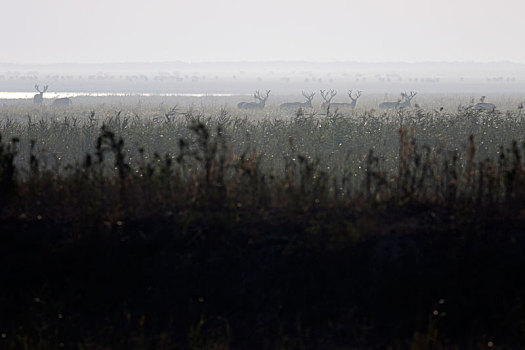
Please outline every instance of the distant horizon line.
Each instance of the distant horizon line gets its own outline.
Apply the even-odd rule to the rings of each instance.
[[[127,65],[142,64],[146,65],[165,64],[183,64],[187,65],[210,64],[299,64],[368,64],[372,65],[401,64],[407,65],[414,64],[478,64],[482,65],[487,64],[509,64],[525,66],[525,62],[509,60],[482,61],[468,60],[440,60],[404,61],[367,61],[345,60],[320,61],[312,60],[225,60],[195,61],[173,60],[171,61],[126,61],[104,62],[53,62],[41,63],[19,62],[0,62],[0,65],[23,66],[44,66],[67,65]]]

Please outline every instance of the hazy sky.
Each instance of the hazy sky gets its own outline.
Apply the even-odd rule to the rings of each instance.
[[[519,0],[327,0],[319,1],[301,0],[209,0],[17,0],[4,2],[0,22],[0,62],[26,63],[97,62],[215,61],[246,60],[368,61],[372,62],[395,61],[496,61],[506,60],[525,63],[525,0]]]

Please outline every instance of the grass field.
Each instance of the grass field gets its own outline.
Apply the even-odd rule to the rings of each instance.
[[[146,349],[517,349],[525,347],[525,155],[525,124],[518,96],[500,96],[491,100],[498,107],[495,113],[470,109],[470,96],[417,96],[417,107],[386,111],[376,108],[383,96],[363,96],[355,110],[322,110],[318,105],[312,109],[279,111],[278,103],[302,99],[289,96],[276,97],[263,111],[240,111],[233,106],[247,97],[175,98],[74,99],[72,108],[36,107],[28,103],[5,102],[0,109],[0,273],[4,280],[0,303],[0,345],[5,348]]]
[[[57,157],[62,164],[70,164],[80,160],[88,152],[93,152],[100,127],[104,125],[125,139],[128,157],[136,159],[138,148],[144,148],[146,158],[156,153],[177,153],[178,138],[189,136],[188,127],[196,119],[205,122],[211,131],[220,126],[238,155],[249,146],[263,156],[262,160],[282,168],[283,156],[293,151],[306,157],[319,160],[323,167],[334,169],[351,160],[354,171],[359,172],[360,160],[372,149],[393,170],[397,166],[398,132],[400,124],[413,126],[418,144],[446,150],[463,150],[471,134],[476,138],[479,159],[495,155],[501,145],[507,145],[512,140],[523,141],[523,117],[518,96],[505,96],[492,100],[498,108],[495,114],[479,112],[467,109],[458,113],[458,106],[469,107],[471,97],[435,95],[431,97],[417,96],[414,102],[421,107],[408,110],[386,111],[376,108],[381,100],[379,96],[363,97],[355,110],[331,110],[328,117],[318,102],[313,109],[305,109],[299,117],[295,109],[282,111],[278,109],[278,103],[303,99],[290,96],[276,96],[263,111],[245,111],[235,108],[237,101],[250,101],[250,97],[221,97],[199,98],[194,97],[148,98],[133,96],[122,98],[77,98],[72,108],[38,107],[16,100],[0,109],[0,131],[4,138],[20,137],[19,166],[26,164],[30,140],[37,140],[36,149],[45,153],[48,162]],[[294,140],[293,150],[289,147],[290,135]]]

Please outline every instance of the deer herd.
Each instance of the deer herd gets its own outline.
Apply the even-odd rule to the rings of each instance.
[[[348,90],[348,96],[351,102],[332,102],[332,100],[337,94],[337,90],[331,89],[329,90],[320,90],[320,95],[322,99],[321,108],[325,110],[330,108],[332,109],[355,108],[357,104],[357,100],[361,97],[363,91],[358,91],[354,94],[352,90]],[[400,97],[395,101],[387,101],[379,103],[379,109],[400,109],[412,106],[411,102],[418,93],[412,90],[409,94],[405,92],[400,92]],[[241,102],[236,105],[240,109],[263,109],[271,91],[267,90],[263,96],[258,90],[254,94],[255,102]],[[302,95],[306,100],[303,102],[288,102],[280,104],[279,107],[281,110],[286,109],[313,108],[312,102],[316,92],[306,93],[303,90]],[[471,105],[465,108],[459,107],[461,109],[473,109],[479,111],[495,112],[496,106],[492,103],[486,103],[483,95],[478,103],[471,102]]]
[[[321,109],[334,109],[355,108],[358,100],[362,96],[362,91],[358,91],[354,94],[350,89],[347,94],[351,102],[332,102],[332,100],[337,94],[337,90],[331,89],[329,90],[320,90],[320,94],[323,101],[321,105]],[[411,107],[411,101],[418,93],[411,90],[410,95],[403,91],[397,101],[384,101],[377,106],[381,109],[399,109]],[[237,107],[244,110],[260,110],[264,109],[270,94],[271,90],[266,90],[264,94],[257,90],[253,95],[255,102],[238,102]],[[307,108],[313,108],[312,102],[316,92],[308,93],[303,91],[302,95],[306,100],[303,102],[286,102],[279,105],[280,110],[290,109]],[[470,106],[462,108],[460,105],[459,109],[472,109],[480,111],[485,111],[494,112],[496,108],[495,104],[485,102],[485,96],[482,96],[479,102],[475,104],[472,101]],[[33,103],[36,105],[44,105],[44,94],[48,89],[48,85],[43,86],[41,90],[37,84],[35,88],[38,93],[33,96]],[[51,105],[56,107],[59,106],[70,106],[72,103],[71,98],[55,98]]]
[[[348,90],[348,96],[351,102],[332,102],[332,99],[337,95],[337,91],[333,89],[327,90],[320,90],[320,94],[323,101],[321,105],[322,109],[350,108],[354,109],[357,105],[357,101],[362,94],[362,91],[358,91],[354,94],[352,90]],[[263,109],[271,91],[267,89],[263,97],[258,90],[254,94],[255,102],[241,102],[236,105],[240,109]],[[417,93],[412,91],[410,95],[406,93],[401,93],[401,98],[395,102],[384,102],[379,104],[379,108],[386,109],[403,108],[411,106],[411,100],[415,97]],[[280,110],[281,109],[313,108],[312,102],[316,92],[308,93],[303,91],[302,95],[306,100],[303,102],[286,102],[279,105]]]
[[[323,99],[322,108],[334,107],[338,108],[345,107],[355,108],[357,100],[361,95],[361,91],[358,91],[353,98],[351,89],[348,94],[351,101],[351,103],[332,103],[331,101],[338,92],[332,89],[327,92],[324,90],[320,90],[321,96]],[[271,91],[267,89],[263,97],[258,90],[254,94],[255,102],[241,102],[236,105],[240,109],[263,109]],[[280,104],[279,107],[281,110],[286,109],[309,108],[313,108],[312,102],[316,92],[306,93],[303,90],[302,95],[306,100],[303,102],[288,102]]]

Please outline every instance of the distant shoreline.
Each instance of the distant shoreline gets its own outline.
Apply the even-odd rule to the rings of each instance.
[[[510,62],[436,62],[400,63],[331,62],[283,61],[261,62],[200,62],[192,63],[177,61],[173,62],[141,63],[112,63],[14,64],[0,63],[0,91],[18,92],[31,91],[35,84],[49,85],[51,91],[99,93],[141,93],[164,94],[168,93],[191,94],[250,94],[259,89],[271,89],[274,94],[300,94],[302,90],[315,91],[322,89],[335,89],[339,91],[362,90],[368,93],[398,93],[405,90],[416,90],[420,93],[458,93],[491,94],[525,93],[525,64]]]

